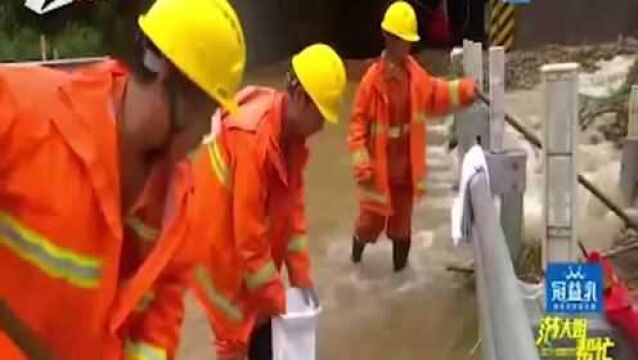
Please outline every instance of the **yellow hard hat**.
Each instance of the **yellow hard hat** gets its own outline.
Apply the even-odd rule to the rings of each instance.
[[[145,15],[140,16],[138,23],[144,33],[162,53],[170,61],[191,80],[222,106],[232,112],[238,109],[234,97],[244,74],[246,59],[246,49],[242,27],[234,10],[226,0],[157,0]]]
[[[382,29],[408,42],[416,42],[420,39],[417,28],[417,19],[416,14],[412,6],[408,3],[404,1],[396,1],[390,5],[386,11],[381,25]]]
[[[302,86],[319,110],[326,121],[333,123],[338,123],[338,114],[340,109],[346,83],[346,74],[345,67],[341,58],[330,46],[319,43],[307,47],[293,57],[292,62],[293,69]]]

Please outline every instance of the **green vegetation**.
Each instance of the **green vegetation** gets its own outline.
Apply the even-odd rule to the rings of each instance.
[[[46,55],[48,59],[55,58],[87,57],[108,54],[116,54],[124,57],[129,53],[134,39],[133,34],[135,21],[138,15],[151,2],[147,0],[108,0],[90,1],[80,0],[63,8],[40,16],[23,6],[25,0],[3,0],[0,4],[0,62],[35,60],[41,60],[41,35],[46,38]]]

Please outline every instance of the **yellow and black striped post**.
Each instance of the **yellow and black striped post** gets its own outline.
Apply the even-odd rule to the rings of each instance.
[[[490,25],[489,34],[490,44],[493,46],[502,46],[506,51],[511,49],[514,43],[515,27],[515,10],[514,5],[505,3],[501,0],[490,0]]]

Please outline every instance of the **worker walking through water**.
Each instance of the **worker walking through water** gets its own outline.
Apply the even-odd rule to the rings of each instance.
[[[411,220],[414,201],[423,195],[426,172],[426,137],[425,126],[430,116],[441,115],[451,110],[470,103],[475,99],[475,81],[468,79],[447,81],[433,77],[427,73],[409,53],[411,44],[419,40],[416,15],[413,9],[407,2],[397,1],[390,5],[385,14],[381,25],[385,40],[385,52],[365,73],[358,88],[352,113],[348,142],[353,158],[354,175],[360,200],[360,209],[353,236],[351,258],[354,263],[360,263],[366,244],[375,242],[384,228],[393,245],[393,263],[395,272],[404,269],[407,263],[411,242]]]
[[[245,48],[242,29],[235,13],[226,0],[157,0],[146,14],[140,17],[139,52],[129,69],[112,59],[71,74],[40,67],[0,67],[0,236],[0,297],[3,311],[11,312],[53,359],[167,359],[175,356],[182,315],[182,295],[190,271],[188,245],[183,242],[189,213],[187,205],[193,190],[192,172],[185,155],[199,144],[210,127],[210,118],[218,105],[231,109],[245,66]],[[26,344],[14,323],[1,323],[4,360],[10,338],[14,344]],[[30,349],[23,348],[24,355],[30,356]]]
[[[304,207],[304,171],[309,155],[306,139],[321,130],[325,122],[336,123],[346,80],[344,64],[335,51],[327,45],[315,44],[306,48],[293,57],[284,93],[268,88],[248,86],[238,93],[239,110],[236,115],[217,113],[221,126],[216,137],[206,145],[195,160],[195,220],[191,228],[192,236],[208,246],[203,252],[207,259],[195,272],[197,295],[205,305],[215,337],[218,359],[272,359],[270,317],[285,313],[285,292],[280,273],[285,262],[291,286],[302,289],[307,300],[318,306],[311,275],[306,218]]]

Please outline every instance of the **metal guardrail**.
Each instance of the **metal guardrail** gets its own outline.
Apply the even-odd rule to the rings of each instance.
[[[42,61],[20,62],[15,62],[1,63],[1,65],[12,66],[17,67],[40,66],[46,66],[56,68],[69,68],[78,66],[87,65],[108,59],[105,57],[90,57],[88,58],[76,58],[53,60]]]
[[[539,360],[538,353],[512,262],[492,197],[490,187],[484,172],[478,172],[470,180],[469,191],[473,221],[472,242],[474,248],[476,281],[478,301],[481,343],[484,360]]]

